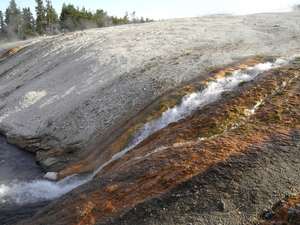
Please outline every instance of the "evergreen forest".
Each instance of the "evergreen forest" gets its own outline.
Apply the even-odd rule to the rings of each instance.
[[[0,9],[0,40],[8,40],[25,39],[33,36],[46,35],[54,35],[63,32],[69,32],[91,28],[95,28],[119,25],[133,23],[139,23],[152,22],[153,20],[146,18],[136,18],[135,12],[129,13],[126,11],[123,17],[110,16],[102,9],[97,9],[92,11],[86,10],[83,6],[81,9],[71,4],[67,4],[63,3],[60,15],[54,10],[51,0],[36,0],[35,13],[28,7],[21,9],[17,6],[15,0],[10,0],[8,8],[3,13]]]

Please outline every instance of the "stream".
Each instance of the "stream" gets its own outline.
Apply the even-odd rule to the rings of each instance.
[[[223,92],[232,90],[242,82],[250,81],[263,72],[273,68],[288,64],[290,59],[278,59],[274,62],[262,63],[244,70],[236,70],[230,76],[226,76],[210,82],[204,90],[187,95],[183,97],[181,105],[169,109],[162,114],[160,118],[150,121],[140,128],[134,135],[133,141],[124,149],[115,155],[92,173],[84,176],[73,174],[59,181],[48,180],[35,162],[34,155],[28,152],[19,149],[7,143],[5,137],[0,136],[0,222],[4,223],[16,221],[33,215],[43,207],[53,200],[92,179],[94,175],[100,171],[106,165],[123,155],[147,137],[171,123],[187,116],[193,111],[198,109],[221,98]]]
[[[0,136],[0,197],[0,224],[4,223],[11,222],[24,218],[28,217],[34,214],[43,207],[49,203],[49,201],[45,201],[30,203],[25,206],[13,201],[9,201],[3,196],[7,190],[10,184],[16,184],[22,182],[29,182],[33,180],[38,180],[43,179],[44,174],[41,170],[39,166],[35,162],[35,155],[26,151],[21,150],[14,146],[7,143],[5,136]]]

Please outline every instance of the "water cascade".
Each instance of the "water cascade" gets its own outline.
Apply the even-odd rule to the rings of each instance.
[[[49,201],[54,199],[87,182],[105,166],[116,159],[122,156],[131,149],[147,137],[171,123],[179,120],[185,117],[194,111],[221,98],[223,92],[232,90],[242,82],[250,81],[260,74],[270,69],[288,64],[291,59],[284,59],[280,58],[273,62],[262,63],[246,69],[241,69],[234,71],[231,75],[220,78],[210,82],[204,90],[184,96],[181,104],[163,112],[160,118],[150,121],[136,131],[130,144],[124,149],[115,155],[108,161],[92,173],[85,175],[74,174],[59,181],[53,181],[42,178],[35,178],[32,180],[10,179],[2,181],[0,185],[0,200],[1,204],[11,204],[22,205],[42,201]],[[55,174],[49,172],[46,177],[51,178],[55,178]]]

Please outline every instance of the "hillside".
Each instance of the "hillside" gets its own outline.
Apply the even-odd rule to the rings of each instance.
[[[288,214],[272,215],[286,207],[295,207],[300,194],[299,185],[299,61],[300,39],[299,13],[277,13],[240,16],[220,15],[192,18],[167,20],[153,23],[112,27],[88,30],[1,46],[0,79],[0,132],[6,136],[9,142],[36,154],[36,160],[45,171],[62,181],[77,173],[81,174],[78,179],[92,172],[82,185],[56,199],[34,216],[19,224],[135,224],[142,222],[150,224],[254,224],[273,217],[295,225],[300,221],[298,213]],[[168,109],[174,109],[175,113],[167,114]],[[163,122],[164,114],[168,122]],[[195,97],[194,92],[201,94]],[[192,102],[188,98],[196,98]]]

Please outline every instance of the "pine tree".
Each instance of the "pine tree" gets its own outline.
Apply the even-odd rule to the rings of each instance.
[[[22,25],[23,29],[27,29],[32,30],[34,29],[34,18],[32,13],[31,12],[29,7],[27,8],[23,8],[22,13],[22,21],[23,21]]]
[[[35,30],[35,20],[32,13],[31,12],[29,7],[27,8],[23,8],[22,11],[22,34],[23,38],[26,38],[26,36],[37,36],[38,34]]]
[[[52,5],[52,2],[50,0],[46,0],[46,27],[51,28],[53,23],[58,23],[58,16],[55,10]]]
[[[37,5],[35,9],[36,9],[36,22],[37,30],[39,34],[44,34],[45,29],[46,25],[45,9],[44,7],[43,0],[36,0]]]
[[[4,32],[5,27],[3,13],[0,9],[0,35],[2,35],[6,32]]]
[[[7,34],[9,38],[13,38],[16,34],[20,35],[21,17],[21,12],[16,3],[14,0],[11,0],[11,1],[8,8],[6,9],[5,14],[5,19],[4,21],[6,26],[5,27],[5,31]]]
[[[78,27],[78,22],[77,24],[76,18],[78,17],[79,11],[78,9],[77,9],[72,5],[71,4],[67,5],[64,3],[62,7],[62,8],[60,16],[60,24],[62,29],[65,29],[73,31],[74,30]]]
[[[67,5],[63,4],[62,10],[60,16],[60,24],[62,29],[66,29],[72,31],[85,28],[85,23],[88,23],[90,20],[91,22],[95,19],[92,13],[88,11],[86,11],[84,7],[80,10],[79,11],[79,7],[75,8],[72,4]],[[93,27],[93,24],[89,24],[89,27]]]
[[[135,20],[135,12],[134,10],[132,14],[129,15],[131,15],[131,19],[134,24]]]
[[[101,9],[100,10],[98,9],[94,15],[94,19],[98,27],[102,27],[107,26],[107,20],[106,22],[107,13],[105,12]]]
[[[128,13],[128,11],[126,11],[124,16],[123,19],[123,23],[126,24],[130,23]]]

